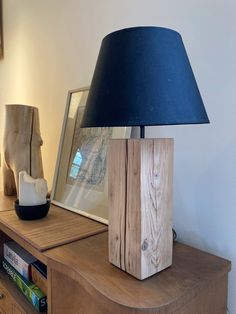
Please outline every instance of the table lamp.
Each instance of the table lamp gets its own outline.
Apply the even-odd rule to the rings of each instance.
[[[113,264],[141,280],[146,278],[172,265],[172,251],[173,247],[172,230],[172,201],[173,161],[173,139],[145,139],[145,126],[162,125],[194,124],[209,123],[202,99],[181,38],[180,34],[173,30],[159,27],[134,27],[113,32],[103,39],[93,77],[83,118],[81,127],[103,127],[140,126],[140,139],[111,139],[108,151],[108,188],[109,210],[109,261]]]

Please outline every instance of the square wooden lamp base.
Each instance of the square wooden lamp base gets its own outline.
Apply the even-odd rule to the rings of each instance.
[[[118,140],[114,139],[110,141],[108,156],[108,187],[109,209],[109,261],[113,264],[137,278],[142,280],[168,267],[172,264],[172,251],[173,247],[172,226],[172,203],[173,169],[173,139],[124,139]]]

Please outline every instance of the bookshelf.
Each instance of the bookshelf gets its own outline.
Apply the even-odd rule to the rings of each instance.
[[[11,238],[48,266],[48,273],[47,283],[48,289],[48,314],[55,314],[137,314],[168,314],[172,313],[179,314],[226,314],[228,276],[231,266],[229,261],[185,245],[180,243],[174,244],[173,265],[162,272],[143,281],[138,280],[112,265],[108,261],[108,249],[107,226],[54,206],[50,210],[48,217],[34,222],[21,221],[16,218],[12,205],[12,200],[2,197],[0,203],[0,246]],[[4,273],[0,270],[0,314],[32,314],[37,313]],[[0,258],[3,252],[0,248]]]
[[[18,314],[29,313],[34,314],[39,313],[33,307],[26,299],[18,289],[16,286],[6,274],[3,270],[0,270],[0,293],[2,297],[1,299],[0,297],[0,313],[3,314],[14,313]]]
[[[65,210],[53,205],[51,207],[48,216],[42,219],[34,221],[25,221],[19,220],[15,213],[13,203],[15,198],[11,197],[5,197],[0,193],[0,259],[3,259],[3,243],[13,240],[46,265],[49,263],[46,254],[50,249],[70,243],[103,232],[107,231],[107,226],[71,212]],[[22,294],[11,280],[5,273],[2,268],[0,271],[0,314],[31,314],[38,313]],[[52,313],[50,309],[47,313]]]

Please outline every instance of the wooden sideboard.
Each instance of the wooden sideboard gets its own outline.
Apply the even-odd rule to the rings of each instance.
[[[0,204],[0,253],[2,258],[2,244],[11,238],[48,266],[48,314],[120,314],[126,313],[139,314],[143,313],[148,314],[222,314],[226,313],[228,273],[232,264],[226,260],[179,243],[174,243],[173,260],[173,266],[143,281],[138,280],[112,265],[108,261],[108,245],[107,226],[52,205],[47,217],[36,221],[22,221],[17,218],[13,209],[12,199],[1,197]],[[0,314],[14,314],[37,313],[2,270],[0,270]]]

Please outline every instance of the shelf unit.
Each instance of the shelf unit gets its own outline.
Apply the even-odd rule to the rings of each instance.
[[[0,258],[2,261],[3,255],[3,243],[13,240],[46,265],[49,261],[45,253],[56,247],[65,245],[72,242],[103,232],[107,231],[107,226],[63,209],[53,205],[51,207],[48,216],[43,219],[32,221],[25,221],[19,220],[14,211],[14,197],[5,197],[0,193]],[[5,274],[4,270],[0,268],[0,314],[31,314],[38,313],[19,290],[11,279]],[[48,314],[53,313],[50,309],[50,300],[48,300]],[[49,290],[47,295],[50,295]],[[50,284],[48,286],[50,290]]]
[[[20,221],[16,216],[12,206],[12,199],[2,198],[0,202],[0,257],[2,257],[2,244],[10,239],[14,240],[37,258],[47,265],[48,271],[48,314],[142,314],[187,314],[191,313],[198,314],[227,314],[227,297],[228,273],[231,268],[231,263],[224,259],[180,243],[175,243],[173,253],[173,266],[143,281],[139,281],[108,262],[108,239],[107,226],[52,205],[47,217],[37,221]],[[37,313],[28,302],[20,293],[6,275],[0,271],[0,314],[32,314]],[[5,297],[1,298],[2,290]]]
[[[14,283],[2,269],[0,271],[0,313],[8,314],[12,313],[17,314],[29,313],[34,314],[38,313],[38,311],[34,309],[34,307],[30,304],[22,293],[18,289]]]

